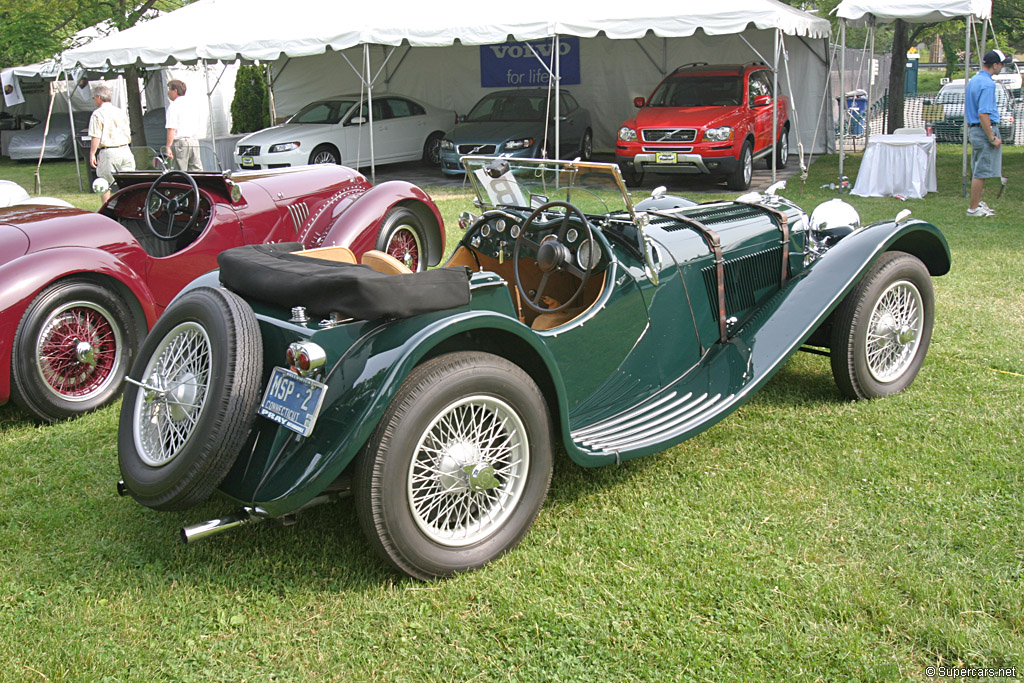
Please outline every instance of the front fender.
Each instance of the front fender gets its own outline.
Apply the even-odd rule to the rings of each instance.
[[[389,210],[398,205],[406,206],[417,212],[423,222],[428,242],[427,252],[429,265],[438,265],[444,251],[445,237],[441,215],[433,200],[419,187],[404,181],[388,181],[373,187],[354,201],[340,204],[332,214],[330,226],[326,231],[322,244],[345,246],[360,254],[375,247],[383,219]]]
[[[27,254],[0,266],[0,403],[6,402],[10,395],[11,356],[16,329],[30,303],[45,287],[58,280],[77,275],[83,275],[118,283],[113,288],[126,302],[132,310],[141,309],[147,330],[153,325],[159,313],[149,288],[139,275],[113,254],[102,250],[85,247],[60,247]]]
[[[273,442],[261,450],[258,444],[251,458],[241,458],[221,487],[224,493],[242,502],[259,507],[269,516],[279,516],[296,510],[320,493],[338,478],[369,439],[405,379],[413,369],[448,339],[478,330],[514,336],[532,348],[548,371],[557,389],[561,415],[567,414],[561,376],[553,356],[530,330],[513,318],[495,312],[470,310],[454,314],[450,311],[431,315],[425,325],[423,316],[374,326],[346,350],[343,356],[332,365],[324,407],[314,432],[308,439],[299,439],[286,429],[263,423],[263,429],[272,429],[275,435],[261,434],[260,439],[272,438]],[[311,340],[329,350],[330,329],[312,335]]]

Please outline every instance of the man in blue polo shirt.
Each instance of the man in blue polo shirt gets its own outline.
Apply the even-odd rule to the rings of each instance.
[[[991,50],[985,54],[982,68],[967,84],[965,95],[965,118],[968,125],[968,138],[972,148],[972,162],[973,176],[971,186],[970,205],[967,211],[968,216],[977,217],[994,216],[995,212],[981,199],[985,178],[1001,178],[1001,140],[998,135],[999,112],[996,101],[996,84],[992,77],[1001,73],[1004,65],[1014,60],[999,50]]]

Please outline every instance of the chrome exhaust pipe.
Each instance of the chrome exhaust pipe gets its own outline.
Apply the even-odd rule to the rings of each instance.
[[[180,529],[181,540],[186,544],[191,544],[217,534],[262,520],[254,515],[248,509],[244,509],[240,512],[223,517],[184,527]]]

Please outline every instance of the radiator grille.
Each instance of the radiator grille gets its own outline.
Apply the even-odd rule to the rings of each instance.
[[[260,147],[251,145],[241,145],[237,147],[237,152],[239,156],[258,156],[260,153]]]
[[[688,128],[681,128],[679,129],[642,129],[641,134],[643,142],[664,142],[668,143],[689,142],[693,142],[696,137],[696,129]]]
[[[496,145],[492,144],[484,144],[480,145],[472,144],[466,144],[464,145],[459,145],[457,150],[459,154],[468,155],[475,155],[473,154],[485,155],[494,154],[496,151]]]
[[[726,297],[726,310],[728,315],[739,315],[756,305],[758,301],[774,292],[780,286],[780,277],[781,247],[774,247],[756,253],[727,260],[724,266],[724,285]],[[711,265],[701,269],[711,310],[717,311],[718,305],[715,266]]]

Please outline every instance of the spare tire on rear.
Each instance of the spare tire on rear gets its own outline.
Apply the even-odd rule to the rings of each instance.
[[[199,287],[178,298],[161,316],[145,341],[129,375],[131,380],[126,384],[119,423],[118,456],[122,478],[130,495],[143,505],[160,510],[186,509],[207,499],[230,470],[251,429],[259,399],[262,345],[258,324],[251,308],[238,296],[221,288]]]

